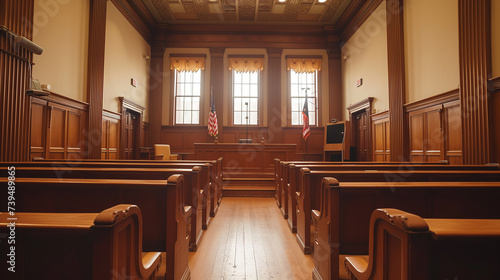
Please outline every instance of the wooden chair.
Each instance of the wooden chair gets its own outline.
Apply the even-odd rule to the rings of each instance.
[[[17,212],[13,217],[6,212],[0,214],[0,233],[5,236],[14,236],[16,242],[0,242],[1,252],[11,253],[10,263],[6,261],[1,263],[0,279],[155,279],[162,260],[159,252],[142,253],[142,216],[138,207],[134,205],[121,204],[105,210],[100,213],[37,213]],[[16,228],[7,227],[14,220]],[[15,271],[8,270],[9,266]]]
[[[407,280],[412,279],[500,279],[500,256],[498,252],[500,245],[500,220],[494,219],[424,219],[416,215],[396,209],[378,209],[373,212],[370,222],[370,242],[368,262],[365,257],[357,256],[346,257],[345,262],[346,268],[352,280],[387,279]]]
[[[179,159],[179,155],[175,154],[171,154],[171,152],[170,145],[166,144],[156,144],[154,145],[155,159],[160,160],[177,160]]]

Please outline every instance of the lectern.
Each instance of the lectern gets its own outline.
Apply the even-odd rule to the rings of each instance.
[[[330,123],[326,124],[324,131],[324,160],[328,162],[333,154],[338,154],[340,155],[339,159],[342,161],[351,159],[350,158],[351,126],[349,121],[340,121],[342,122]]]

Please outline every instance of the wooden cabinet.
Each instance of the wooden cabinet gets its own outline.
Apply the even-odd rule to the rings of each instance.
[[[84,103],[73,101],[57,95],[52,94],[47,97],[32,97],[31,104],[30,159],[37,157],[49,159],[77,159],[86,157],[85,151],[86,143],[93,135],[87,132],[86,128],[87,114],[88,106]]]

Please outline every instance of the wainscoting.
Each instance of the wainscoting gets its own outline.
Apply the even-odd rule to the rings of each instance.
[[[461,113],[458,89],[419,101],[411,103],[405,105],[406,113],[406,117],[408,124],[410,155],[410,161],[423,162],[437,162],[441,160],[447,160],[452,164],[462,164],[463,160],[462,153],[462,128]]]

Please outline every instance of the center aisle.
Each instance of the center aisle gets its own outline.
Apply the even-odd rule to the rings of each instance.
[[[304,255],[296,243],[295,236],[287,227],[286,220],[282,217],[276,204],[274,198],[236,197],[224,197],[216,217],[212,221],[204,235],[197,252],[191,252],[189,256],[189,266],[191,270],[192,280],[218,279],[253,280],[260,279],[307,280],[312,279],[313,259],[311,255]]]

